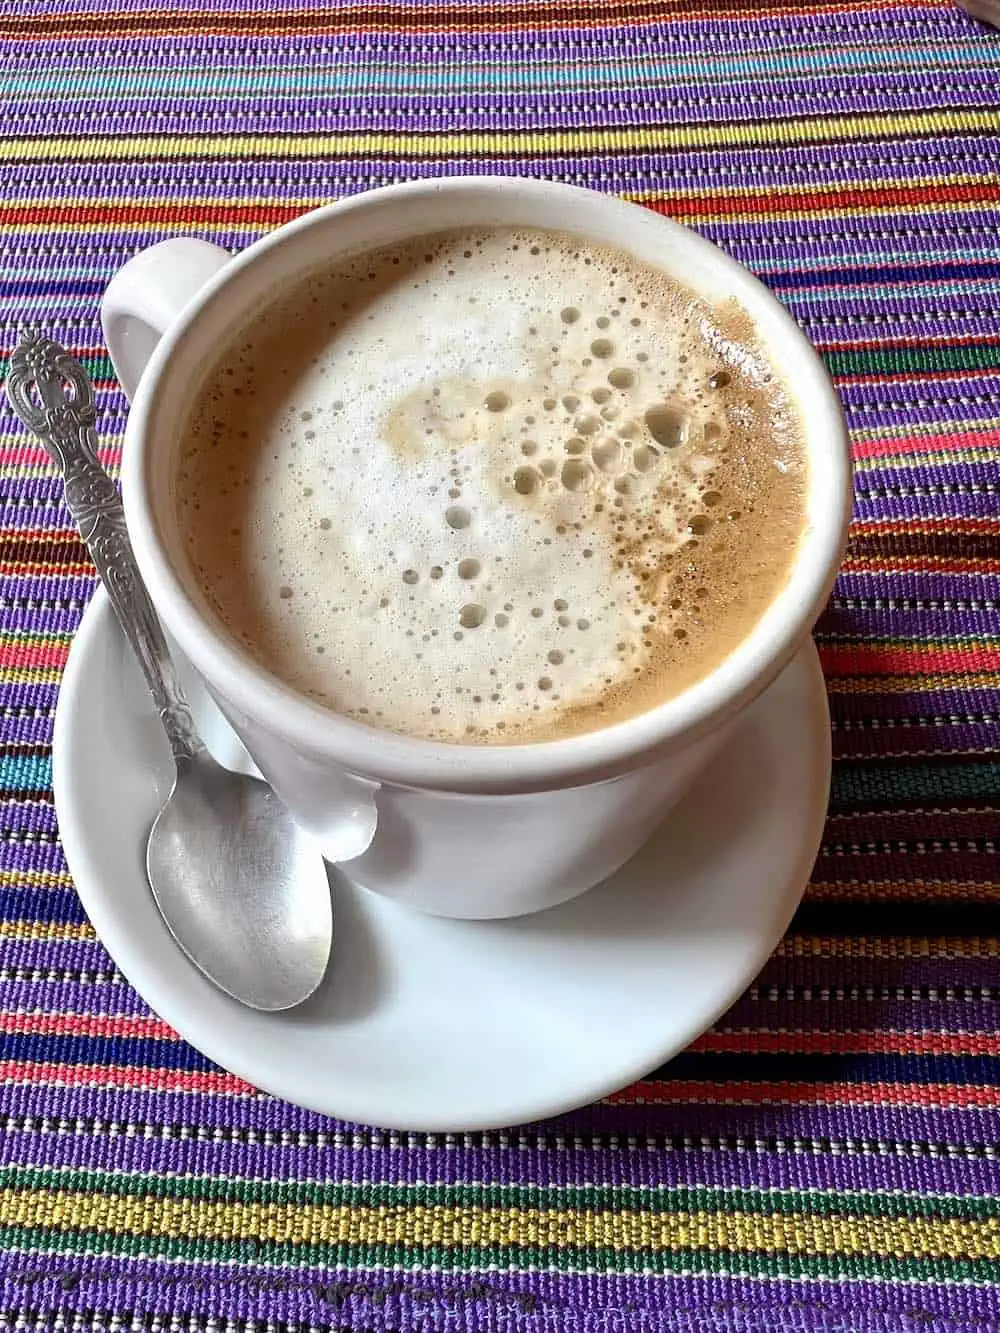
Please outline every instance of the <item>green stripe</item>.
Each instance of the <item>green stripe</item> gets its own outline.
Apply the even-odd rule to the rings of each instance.
[[[914,374],[966,370],[974,371],[1000,367],[1000,345],[942,346],[889,349],[874,348],[837,350],[824,353],[823,358],[831,374],[837,376]]]
[[[992,1259],[878,1257],[832,1253],[824,1256],[690,1249],[633,1251],[561,1244],[547,1249],[509,1245],[492,1248],[466,1243],[451,1246],[374,1245],[271,1242],[267,1240],[177,1238],[107,1232],[67,1233],[36,1228],[0,1227],[0,1252],[20,1251],[66,1255],[108,1255],[118,1258],[164,1259],[203,1263],[228,1262],[281,1265],[306,1270],[316,1267],[385,1268],[425,1272],[430,1264],[445,1272],[512,1271],[588,1272],[595,1269],[618,1274],[721,1274],[761,1278],[873,1279],[885,1281],[996,1282],[998,1265]]]
[[[90,379],[97,384],[104,385],[110,383],[117,383],[115,372],[109,357],[105,355],[85,355],[79,358]],[[0,378],[6,379],[9,370],[10,358],[0,358]]]
[[[902,801],[922,801],[937,807],[951,800],[1000,801],[1000,760],[930,767],[913,764],[887,765],[851,764],[840,761],[834,767],[831,792],[832,805],[836,808],[882,804],[889,806]]]
[[[227,1178],[208,1176],[167,1176],[61,1168],[0,1167],[0,1190],[59,1190],[119,1196],[247,1204],[390,1207],[480,1207],[595,1212],[628,1210],[648,1214],[697,1211],[716,1212],[742,1211],[758,1214],[840,1216],[847,1214],[873,1218],[982,1220],[1000,1217],[1000,1198],[936,1197],[856,1191],[745,1190],[719,1187],[617,1186],[511,1186],[458,1184],[317,1182]]]

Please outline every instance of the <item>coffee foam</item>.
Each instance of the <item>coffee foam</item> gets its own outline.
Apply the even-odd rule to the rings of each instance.
[[[800,424],[739,307],[713,309],[663,274],[626,256],[558,234],[488,230],[443,234],[368,254],[315,273],[262,308],[210,373],[194,409],[176,482],[179,517],[200,582],[229,631],[280,678],[345,715],[409,734],[454,742],[520,743],[590,730],[653,706],[693,683],[733,650],[785,580],[803,524],[804,462]]]

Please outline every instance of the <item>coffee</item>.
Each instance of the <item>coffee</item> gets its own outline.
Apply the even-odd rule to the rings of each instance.
[[[482,229],[437,234],[347,259],[305,275],[255,311],[208,372],[187,425],[175,483],[179,520],[196,580],[229,633],[281,680],[346,716],[415,737],[477,744],[534,742],[596,730],[661,704],[712,671],[744,638],[787,580],[805,522],[806,463],[801,418],[744,312],[733,301],[714,308],[672,278],[624,253],[559,233]]]

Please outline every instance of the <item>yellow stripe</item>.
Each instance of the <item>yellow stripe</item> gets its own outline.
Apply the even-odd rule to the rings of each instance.
[[[1000,954],[1000,939],[990,939],[949,937],[928,938],[896,937],[862,937],[850,938],[789,935],[781,941],[776,950],[776,956],[800,958],[810,957],[839,958],[973,958],[996,959]]]
[[[927,452],[902,450],[895,454],[891,453],[855,460],[855,473],[869,473],[876,472],[881,468],[897,465],[900,461],[910,458],[914,459],[922,466],[942,466],[959,458],[964,462],[996,463],[996,448],[976,447]]]
[[[0,160],[137,160],[202,157],[247,159],[377,155],[426,156],[462,156],[476,153],[521,155],[564,152],[618,153],[651,149],[819,142],[834,139],[854,139],[994,131],[1000,128],[1000,109],[972,109],[958,113],[916,112],[887,116],[852,116],[756,123],[717,123],[691,126],[639,127],[558,132],[402,135],[384,134],[166,136],[13,138],[0,141]]]
[[[15,871],[0,871],[0,887],[31,887],[54,888],[72,888],[74,883],[69,873],[31,870]]]
[[[508,1246],[668,1251],[703,1249],[782,1252],[792,1255],[866,1255],[951,1258],[958,1254],[974,1259],[1000,1257],[1000,1218],[980,1221],[765,1215],[738,1213],[605,1211],[599,1213],[508,1208],[393,1206],[379,1208],[270,1203],[241,1203],[106,1195],[67,1191],[28,1190],[0,1192],[0,1224],[175,1238],[257,1238],[278,1243],[439,1246]]]
[[[938,675],[931,673],[919,675],[891,674],[862,677],[827,677],[827,687],[839,694],[903,693],[954,688],[971,689],[1000,689],[1000,673],[986,672],[960,676],[946,674]],[[870,556],[869,562],[877,562],[883,572],[893,568],[893,561]],[[926,560],[922,564],[933,571],[933,561]],[[913,758],[919,757],[920,751],[910,751],[908,757]],[[907,563],[900,566],[905,569],[913,567]]]
[[[94,941],[98,938],[90,922],[65,924],[45,922],[19,921],[0,921],[0,940],[24,940],[53,942]]]
[[[28,683],[37,684],[58,685],[61,681],[63,672],[61,668],[55,669],[38,669],[31,667],[21,667],[14,669],[0,669],[0,683],[9,684],[23,684]]]

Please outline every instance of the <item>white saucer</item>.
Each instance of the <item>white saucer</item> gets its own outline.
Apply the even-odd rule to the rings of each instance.
[[[156,912],[144,875],[141,850],[171,775],[170,751],[102,590],[86,612],[66,668],[55,724],[54,788],[63,846],[85,911],[120,969],[160,1017],[209,1058],[262,1090],[341,1119],[408,1130],[455,1131],[500,1127],[554,1115],[598,1099],[645,1075],[686,1046],[733,1002],[762,966],[797,907],[821,837],[830,777],[829,723],[823,678],[811,644],[748,713],[731,744],[642,852],[612,879],[573,902],[534,916],[503,922],[462,922],[424,917],[356,888],[335,873],[335,951],[328,979],[306,1006],[272,1016],[245,1009],[205,981],[175,945]],[[190,685],[190,698],[214,753],[234,767],[245,760],[238,743],[200,689]]]

